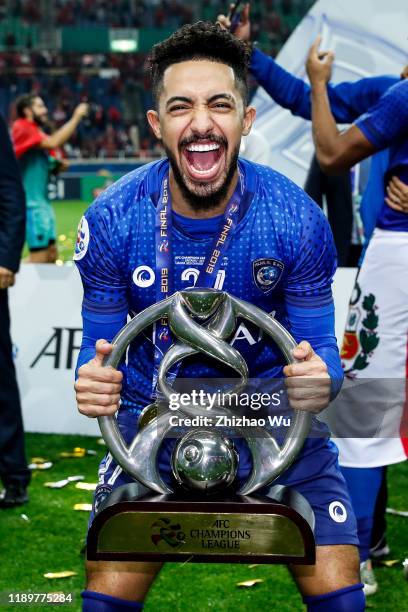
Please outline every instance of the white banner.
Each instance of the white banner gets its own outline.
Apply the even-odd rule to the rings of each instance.
[[[16,286],[9,291],[12,326],[12,337],[15,349],[15,359],[22,403],[26,431],[81,434],[99,434],[97,422],[79,414],[75,404],[73,387],[75,366],[82,335],[81,312],[82,288],[78,273],[74,266],[64,266],[23,264],[17,278]],[[336,335],[341,340],[347,314],[347,308],[356,273],[356,269],[339,269],[335,277],[334,292],[336,307]]]

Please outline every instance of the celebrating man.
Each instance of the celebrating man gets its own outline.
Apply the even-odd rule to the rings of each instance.
[[[242,325],[230,342],[245,357],[251,376],[264,379],[286,375],[292,407],[319,413],[338,392],[343,377],[334,332],[334,314],[331,286],[335,265],[334,247],[330,229],[320,210],[300,188],[269,168],[238,159],[241,137],[249,133],[256,111],[247,105],[247,69],[250,53],[246,45],[216,25],[202,22],[181,29],[152,49],[151,70],[156,109],[148,112],[148,122],[165,147],[167,159],[144,166],[121,179],[94,202],[81,221],[75,257],[84,285],[83,315],[84,335],[78,364],[77,399],[80,412],[89,416],[115,415],[127,442],[136,434],[138,414],[151,400],[162,334],[147,335],[130,344],[127,361],[118,371],[101,367],[104,356],[112,351],[109,342],[131,315],[164,297],[194,284],[222,289],[275,315],[300,342],[293,355],[302,362],[287,367],[271,342],[250,326]],[[315,511],[317,558],[315,567],[292,567],[292,573],[310,611],[341,609],[364,610],[364,597],[359,579],[356,528],[345,485],[337,466],[337,452],[320,425],[320,436],[308,439],[296,463],[278,480],[302,493]],[[160,566],[152,563],[88,562],[84,610],[104,610],[139,609]],[[94,504],[95,511],[112,489],[132,481],[108,454],[101,464]],[[182,363],[179,373],[182,378],[215,377],[221,373],[201,354]],[[214,265],[207,266],[213,243],[227,222],[232,229]],[[171,478],[169,462],[170,441],[165,440],[159,462],[164,477]],[[244,448],[240,454],[239,479],[248,473],[249,456]],[[165,245],[155,227],[164,221],[170,238]],[[160,282],[164,268],[168,274],[168,285]]]
[[[57,257],[55,215],[48,196],[48,188],[50,169],[55,166],[55,158],[50,159],[51,151],[60,147],[70,139],[81,121],[88,114],[88,105],[84,103],[78,104],[70,120],[51,135],[47,135],[43,130],[48,118],[48,111],[41,97],[36,94],[25,94],[18,98],[16,104],[17,119],[12,126],[12,137],[15,154],[20,163],[27,204],[26,239],[30,254],[30,263],[55,263]]]

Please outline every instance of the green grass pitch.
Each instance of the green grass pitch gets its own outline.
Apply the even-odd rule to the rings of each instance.
[[[19,509],[0,510],[0,553],[1,557],[0,592],[1,610],[13,610],[17,608],[4,603],[6,593],[28,591],[34,593],[63,591],[74,593],[75,601],[63,609],[79,611],[81,607],[79,594],[84,584],[82,548],[84,544],[88,513],[73,511],[74,503],[91,503],[92,493],[76,489],[74,483],[60,490],[44,488],[44,482],[58,480],[74,474],[83,474],[88,482],[95,482],[98,463],[104,451],[94,438],[37,434],[27,434],[28,457],[41,456],[52,461],[54,465],[50,470],[33,472],[29,504]],[[146,612],[199,612],[209,610],[238,612],[278,609],[282,612],[300,612],[305,609],[285,567],[212,564],[173,564],[164,566],[146,602]],[[389,558],[400,560],[392,567],[379,566],[376,571],[380,591],[368,599],[367,608],[377,612],[408,612],[408,582],[403,579],[401,561],[408,556],[408,518],[388,516],[388,538],[392,551]],[[55,202],[60,260],[71,261],[76,237],[77,224],[88,204],[80,201]],[[408,510],[408,494],[406,483],[408,472],[407,463],[391,467],[389,472],[390,506],[402,510]],[[87,456],[81,459],[59,459],[59,452],[70,450],[76,446],[97,450],[98,456]],[[42,575],[47,572],[58,572],[64,570],[76,571],[77,575],[68,579],[47,580]],[[259,577],[264,581],[249,589],[239,589],[235,583]],[[34,610],[45,610],[44,606],[29,606]],[[30,521],[22,519],[20,514],[26,514]]]
[[[66,201],[57,201],[53,203],[56,217],[57,233],[57,242],[59,254],[59,261],[66,262],[72,260],[77,234],[77,227],[80,219],[89,204],[79,200],[68,200]],[[26,244],[23,253],[23,258],[27,258],[28,252]]]
[[[75,482],[62,489],[44,488],[44,482],[60,480],[70,475],[84,474],[86,482],[96,482],[96,471],[104,450],[93,437],[34,434],[27,434],[27,457],[42,457],[53,462],[53,467],[45,471],[34,471],[30,491],[30,503],[20,508],[0,511],[0,539],[1,561],[0,584],[1,610],[16,609],[3,603],[7,592],[72,592],[75,597],[74,602],[62,609],[80,611],[80,592],[84,585],[83,558],[81,554],[87,526],[88,512],[73,511],[74,503],[91,503],[92,492],[75,489]],[[285,567],[260,565],[251,568],[247,565],[173,563],[165,565],[147,599],[146,612],[229,611],[252,611],[277,609],[283,612],[301,612],[304,608]],[[403,577],[401,562],[394,566],[377,568],[379,592],[368,599],[368,608],[379,612],[408,612],[408,584]],[[388,536],[392,551],[390,559],[404,559],[408,554],[408,519],[396,516],[388,516]],[[389,481],[390,495],[389,505],[398,509],[408,509],[408,495],[406,487],[407,469],[406,463],[390,467]],[[97,451],[97,456],[86,456],[82,458],[60,458],[60,452],[72,450],[76,446]],[[76,576],[64,579],[47,580],[43,575],[48,572],[59,572],[65,570],[77,572]],[[236,586],[237,582],[260,577],[264,581],[251,588],[243,589]],[[45,607],[30,606],[34,610],[49,609]],[[22,513],[28,517],[28,521],[21,518]]]

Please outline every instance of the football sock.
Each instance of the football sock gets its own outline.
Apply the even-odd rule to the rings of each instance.
[[[321,595],[315,596],[304,596],[303,601],[307,606],[307,612],[364,612],[365,608],[365,598],[363,590],[363,584],[360,583]]]
[[[83,612],[125,612],[131,610],[139,611],[143,610],[143,602],[125,600],[123,599],[97,592],[85,590],[81,594],[83,601],[83,606],[82,608]]]

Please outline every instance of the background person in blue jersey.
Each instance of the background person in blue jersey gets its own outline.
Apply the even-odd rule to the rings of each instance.
[[[292,114],[310,120],[312,111],[311,102],[311,88],[309,84],[288,72],[272,58],[254,46],[252,50],[250,65],[250,71],[259,83],[278,105],[290,110]],[[331,110],[337,123],[351,123],[378,101],[378,98],[399,81],[408,77],[408,66],[404,66],[400,76],[383,75],[361,79],[354,82],[344,82],[337,84],[327,83],[327,91]],[[382,151],[373,156],[367,186],[360,205],[360,211],[364,227],[366,247],[376,224],[377,218],[384,201],[384,190],[386,186],[384,180],[385,168],[388,164],[388,151]],[[343,265],[347,257],[347,250],[344,241],[348,229],[335,227],[336,222],[351,225],[351,198],[344,201],[344,208],[350,208],[342,216],[338,210],[328,210],[328,216],[335,238],[336,247],[342,256],[339,265]],[[408,212],[405,202],[404,192],[407,187],[396,175],[389,179],[387,190],[392,197],[388,203],[394,209],[401,212]],[[241,12],[239,22],[235,25],[234,33],[239,39],[249,42],[251,37],[250,5],[248,2]],[[223,27],[230,28],[230,22],[227,16],[219,15],[218,21]],[[338,180],[341,187],[340,177],[333,177],[334,181]],[[315,194],[306,189],[314,198]]]
[[[152,399],[155,349],[151,334],[142,335],[129,348],[127,361],[117,370],[102,367],[103,357],[112,350],[109,342],[125,322],[128,313],[133,314],[157,301],[158,262],[162,254],[161,243],[156,241],[155,222],[161,211],[168,179],[172,229],[169,242],[171,281],[176,291],[194,284],[207,259],[232,195],[240,192],[237,223],[213,285],[271,312],[291,331],[299,343],[293,354],[302,362],[285,367],[282,355],[259,331],[242,323],[229,341],[247,361],[251,377],[267,379],[286,375],[291,406],[315,412],[322,410],[341,387],[342,373],[334,331],[334,313],[331,285],[336,263],[331,231],[321,211],[300,188],[273,170],[237,158],[242,135],[249,133],[256,111],[247,105],[246,71],[250,52],[246,45],[218,26],[203,22],[184,27],[151,51],[151,71],[156,109],[148,112],[148,120],[156,136],[163,142],[168,158],[142,167],[126,176],[105,191],[87,211],[80,225],[75,258],[83,283],[83,340],[79,357],[76,390],[79,412],[92,417],[115,413],[127,443],[136,435],[138,415]],[[328,439],[328,429],[315,419],[314,428],[320,435],[309,438],[294,465],[277,480],[300,491],[312,505],[316,519],[317,563],[312,567],[292,567],[292,573],[310,612],[338,609],[364,610],[364,597],[359,579],[356,526],[345,484],[337,465],[337,451]],[[141,609],[151,583],[160,568],[158,564],[91,562],[87,563],[87,590],[83,593],[84,610]],[[131,480],[108,454],[101,463],[93,511],[113,489]],[[182,378],[220,377],[224,371],[201,354],[182,363],[179,374]],[[172,441],[164,441],[158,465],[164,478],[171,478],[169,462]],[[248,449],[241,444],[238,478],[247,478],[252,467]],[[272,281],[257,272],[265,262],[276,271]]]

